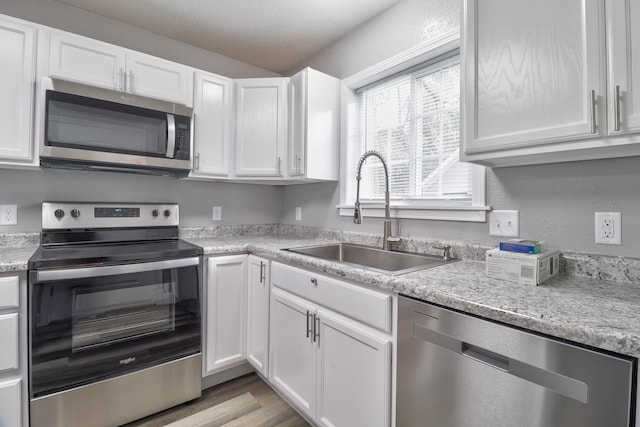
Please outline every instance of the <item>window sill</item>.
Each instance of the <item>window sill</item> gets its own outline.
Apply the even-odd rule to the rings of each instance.
[[[395,206],[392,204],[390,208],[391,218],[410,219],[439,220],[450,221],[473,222],[486,222],[486,213],[492,208],[489,206],[432,206],[428,207],[410,206]],[[384,218],[384,204],[372,204],[370,205],[361,205],[362,217],[367,217]],[[337,207],[340,216],[353,216],[354,210],[354,205],[338,205]]]

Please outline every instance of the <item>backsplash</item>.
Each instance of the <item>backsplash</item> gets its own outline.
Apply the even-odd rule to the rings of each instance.
[[[233,225],[202,227],[184,227],[180,229],[180,236],[186,238],[210,237],[231,238],[235,236],[268,235],[337,241],[371,246],[382,247],[382,236],[377,234],[328,229],[307,226],[280,224],[256,224],[254,225]],[[561,274],[629,284],[640,284],[640,259],[636,258],[586,254],[566,252],[561,254]],[[435,247],[451,246],[451,256],[465,260],[485,262],[485,251],[494,247],[467,242],[410,237],[403,239],[396,249],[403,251],[436,255],[442,255],[442,250]],[[40,241],[40,233],[0,233],[0,248],[37,246]]]

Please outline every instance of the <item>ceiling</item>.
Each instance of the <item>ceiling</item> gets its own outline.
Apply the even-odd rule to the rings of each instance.
[[[133,26],[239,60],[281,74],[289,71],[362,24],[401,0],[135,0],[56,0]]]

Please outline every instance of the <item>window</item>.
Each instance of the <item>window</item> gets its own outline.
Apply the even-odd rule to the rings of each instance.
[[[459,161],[460,115],[460,61],[456,48],[400,72],[396,71],[365,85],[347,81],[351,96],[347,103],[346,161],[343,165],[343,178],[341,214],[349,215],[355,199],[356,169],[360,156],[366,151],[375,150],[385,158],[388,168],[391,203],[395,217],[443,219],[471,221],[485,221],[484,190],[484,168]],[[382,216],[385,186],[385,176],[383,164],[376,157],[370,157],[361,165],[360,198],[366,216]]]

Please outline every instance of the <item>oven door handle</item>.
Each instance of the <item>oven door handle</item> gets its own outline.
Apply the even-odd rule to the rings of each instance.
[[[105,276],[125,274],[161,270],[183,267],[198,265],[200,261],[199,257],[177,259],[152,262],[129,264],[95,267],[88,267],[68,269],[45,270],[37,272],[37,281],[39,282],[64,280]]]

